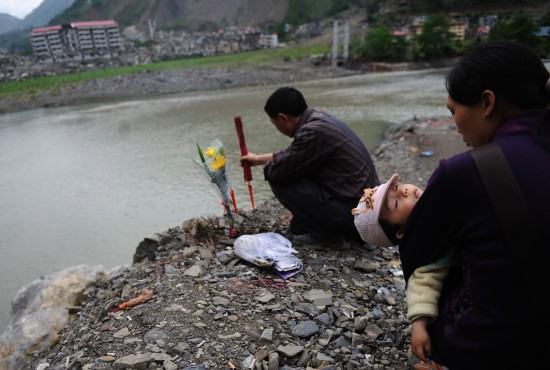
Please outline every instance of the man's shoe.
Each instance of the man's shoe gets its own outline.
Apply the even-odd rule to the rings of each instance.
[[[293,243],[304,246],[306,248],[316,250],[343,250],[348,248],[345,238],[343,235],[338,235],[321,239],[317,239],[312,237],[310,233],[305,233],[307,234],[293,236]]]
[[[290,222],[288,229],[289,233],[294,236],[297,235],[302,235],[307,233],[307,231],[302,225],[298,223],[294,217],[293,217]]]

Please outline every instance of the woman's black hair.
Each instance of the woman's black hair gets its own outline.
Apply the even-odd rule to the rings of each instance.
[[[270,118],[276,118],[279,113],[297,117],[302,115],[302,114],[307,108],[306,102],[301,92],[292,87],[283,87],[278,89],[270,96],[266,102],[264,110]]]
[[[397,237],[397,233],[402,229],[403,225],[399,225],[393,224],[383,219],[379,218],[379,220],[378,221],[382,229],[388,238],[394,245],[399,245],[400,241]]]
[[[492,41],[478,46],[463,56],[456,65],[451,68],[446,77],[446,88],[451,98],[459,104],[470,106],[480,101],[482,92],[487,89],[494,92],[498,103],[505,102],[523,110],[546,108],[550,102],[550,95],[546,86],[550,77],[550,73],[546,68],[538,54],[527,46],[515,41]]]

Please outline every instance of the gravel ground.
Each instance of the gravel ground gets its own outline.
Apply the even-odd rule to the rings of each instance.
[[[237,257],[233,248],[234,239],[224,236],[225,223],[223,218],[207,217],[185,221],[182,226],[169,229],[147,238],[137,248],[132,267],[124,269],[107,281],[100,282],[85,291],[81,305],[72,309],[73,319],[59,334],[57,343],[34,353],[24,369],[179,369],[190,370],[213,369],[255,369],[259,370],[298,369],[346,370],[351,369],[408,369],[406,353],[410,340],[409,322],[405,317],[404,284],[397,248],[378,249],[350,242],[350,249],[342,251],[313,251],[295,247],[304,267],[302,271],[286,280],[281,278],[269,267],[258,267]],[[439,160],[466,149],[450,120],[421,119],[404,123],[389,130],[386,139],[372,154],[382,181],[397,171],[405,181],[424,185]],[[277,201],[273,200],[240,215],[239,231],[243,234],[275,232],[291,238],[287,231],[290,215]],[[145,297],[142,302],[128,309],[117,310],[120,304],[141,295]]]

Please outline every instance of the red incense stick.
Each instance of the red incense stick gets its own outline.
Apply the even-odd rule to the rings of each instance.
[[[248,154],[248,152],[245,140],[243,128],[243,124],[240,116],[235,116],[235,125],[238,137],[241,152],[241,156]],[[244,181],[248,182],[252,180],[251,168],[249,163],[244,163],[243,165],[244,177]]]
[[[240,116],[236,116],[234,119],[236,129],[240,148],[241,152],[241,156],[248,154],[247,148],[244,135],[243,124]],[[244,163],[243,165],[244,181],[247,183],[251,201],[252,207],[254,210],[254,200],[252,188],[250,181],[252,181],[252,175],[251,168],[249,163]]]

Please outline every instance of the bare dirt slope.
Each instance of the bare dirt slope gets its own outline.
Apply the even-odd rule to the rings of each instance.
[[[173,21],[177,19],[183,20],[187,25],[200,24],[210,22],[219,25],[225,25],[229,26],[240,25],[256,25],[282,21],[286,13],[288,5],[288,0],[265,0],[260,2],[252,0],[226,0],[222,1],[216,0],[161,0],[153,6],[145,17],[152,17],[158,24],[162,24]],[[148,19],[142,19],[144,23]]]

